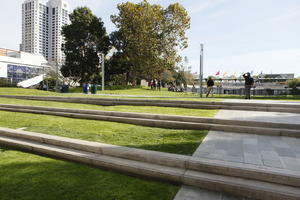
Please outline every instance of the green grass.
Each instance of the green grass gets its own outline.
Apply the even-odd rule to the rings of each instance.
[[[177,193],[178,187],[170,184],[139,179],[107,171],[92,168],[82,165],[65,162],[13,151],[0,152],[0,200],[7,200],[15,199],[22,200],[57,200],[55,199],[66,200],[72,199],[81,200],[89,199],[106,200],[138,200],[142,199],[153,200],[172,200]],[[86,140],[106,143],[151,150],[180,154],[191,155],[199,145],[207,133],[207,131],[170,130],[166,129],[152,128],[109,122],[76,119],[52,116],[23,113],[6,112],[0,111],[0,127],[18,128],[25,127],[25,130]]]
[[[63,200],[67,200],[71,199],[78,200],[138,200],[142,199],[153,200],[172,200],[177,193],[178,187],[170,184],[145,180],[131,177],[82,165],[56,160],[14,151],[0,151],[0,200],[7,200],[15,199],[24,200],[54,200],[58,199]],[[53,116],[0,111],[0,127],[17,128],[21,128],[26,127],[25,130],[85,140],[138,148],[172,153],[190,155],[194,152],[208,132],[206,131],[180,130],[174,130],[144,127],[126,124],[91,120],[76,119]],[[87,109],[112,110],[123,111],[157,113],[200,116],[212,116],[218,111],[214,110],[199,110],[175,108],[122,106],[110,106],[110,107],[80,104],[53,102],[22,100],[4,98],[0,98],[0,103],[26,105]],[[26,89],[21,89],[9,88],[10,93],[6,93],[7,89],[0,88],[0,94],[35,95],[62,95],[49,92]]]
[[[104,94],[109,94],[102,96],[99,90],[97,95],[77,93],[59,93],[34,89],[14,88],[8,88],[0,87],[0,95],[17,95],[32,96],[54,96],[73,97],[77,97],[100,98],[121,98],[148,99],[152,99],[175,100],[183,100],[206,101],[217,101],[209,98],[199,98],[199,94],[186,93],[170,92],[165,88],[160,91],[154,91],[148,88],[136,88],[116,90],[106,90]],[[120,96],[107,96],[110,94],[113,95],[137,95],[142,97]]]
[[[139,200],[143,199],[152,200],[172,200],[176,194],[178,187],[170,184],[145,180],[103,170],[93,168],[83,165],[66,162],[24,153],[13,151],[0,152],[0,199],[3,200],[88,200]]]
[[[185,93],[174,92],[170,92],[165,88],[164,88],[160,91],[154,91],[150,89],[145,87],[146,88],[133,88],[129,89],[113,90],[105,90],[105,94],[126,95],[137,95],[156,96],[177,97],[181,98],[188,97],[197,97],[197,94]],[[44,91],[35,89],[12,88],[10,88],[0,87],[0,95],[30,95],[51,96],[87,96],[87,95],[79,93],[67,93],[69,94],[57,93],[48,91]],[[100,95],[89,95],[92,97],[98,97],[102,95]],[[97,92],[100,94],[101,90]]]
[[[220,101],[223,99],[244,99],[244,95],[223,95],[225,94],[219,95],[215,94],[212,98],[199,98],[198,94],[187,93],[169,92],[165,87],[160,91],[154,91],[147,87],[137,88],[124,89],[110,90],[106,90],[104,94],[119,95],[130,95],[147,96],[145,97],[137,97],[119,96],[115,97],[111,96],[93,95],[86,95],[81,93],[79,89],[73,90],[80,93],[71,93],[65,94],[32,89],[14,88],[10,88],[0,87],[0,95],[19,95],[50,96],[61,96],[78,97],[101,98],[138,98],[157,99],[161,99],[182,100],[205,101]],[[282,96],[254,96],[253,99],[270,100],[283,100],[300,101],[300,95],[284,95]],[[158,97],[146,97],[148,96],[160,96]],[[102,91],[98,91],[99,95]],[[158,98],[163,97],[165,98]]]
[[[144,106],[102,106],[85,104],[67,103],[60,102],[42,101],[29,100],[25,100],[6,98],[0,98],[0,104],[15,104],[19,105],[38,106],[56,107],[69,108],[83,109],[100,110],[112,111],[129,112],[136,112],[147,113],[162,114],[177,115],[194,116],[213,117],[217,112],[217,110],[195,109],[178,108],[166,107]]]
[[[133,125],[110,122],[91,120],[77,119],[45,115],[22,113],[7,112],[1,111],[0,114],[0,127],[6,127],[15,129],[25,127],[27,128],[25,130],[30,131],[79,139],[105,143],[138,148],[159,151],[180,154],[191,155],[199,145],[207,133],[207,131],[193,130],[175,130],[156,128],[145,127]]]

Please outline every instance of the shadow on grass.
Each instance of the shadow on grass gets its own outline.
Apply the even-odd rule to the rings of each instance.
[[[143,199],[158,200],[169,200],[173,199],[179,187],[173,185],[131,177],[112,172],[89,167],[84,165],[76,164],[35,156],[29,154],[12,151],[0,152],[0,200],[10,200],[14,199],[23,200],[71,200],[138,200]]]
[[[130,147],[142,149],[157,151],[169,153],[178,154],[187,155],[191,156],[193,154],[200,144],[200,142],[190,142],[188,143],[182,143],[178,144],[176,143],[172,143],[153,145],[139,145],[127,146]]]

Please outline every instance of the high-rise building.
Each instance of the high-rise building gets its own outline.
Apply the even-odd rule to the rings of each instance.
[[[20,50],[26,52],[43,55],[48,61],[53,61],[64,62],[64,55],[61,49],[64,40],[61,34],[61,29],[63,25],[69,24],[69,7],[68,3],[63,0],[49,0],[47,3],[42,0],[26,0],[22,5],[22,43],[20,46]]]

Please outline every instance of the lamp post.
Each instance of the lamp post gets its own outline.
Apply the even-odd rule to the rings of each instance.
[[[58,85],[58,61],[55,61],[56,67],[56,84],[55,88],[57,93],[59,92]]]
[[[99,61],[101,62],[102,74],[102,84],[101,82],[102,90],[102,95],[104,95],[105,89],[105,74],[104,63],[105,59],[104,61],[105,58],[103,53],[98,53]],[[100,64],[99,67],[100,69]]]
[[[202,97],[202,95],[203,91],[202,93],[203,85],[202,87],[203,77],[203,45],[201,42],[200,47],[200,71],[199,78],[200,84],[199,91],[200,89],[199,93],[201,99]]]

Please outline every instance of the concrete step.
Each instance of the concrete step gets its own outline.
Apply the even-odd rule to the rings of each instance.
[[[42,143],[52,145],[94,153],[126,159],[171,167],[174,167],[183,169],[210,173],[228,176],[258,180],[266,182],[277,183],[287,185],[300,187],[300,172],[296,172],[287,170],[252,165],[239,163],[234,163],[222,161],[206,159],[174,154],[131,148],[99,143],[80,140],[63,137],[49,135],[19,130],[4,128],[0,128],[0,136],[10,137],[13,138],[33,141]]]
[[[158,120],[177,121],[184,122],[201,123],[218,124],[229,125],[233,125],[253,127],[264,127],[280,129],[293,129],[300,130],[300,124],[279,123],[269,122],[248,121],[236,120],[231,120],[214,118],[204,117],[197,117],[172,115],[158,114],[139,113],[131,112],[121,112],[113,111],[91,110],[82,109],[60,108],[53,107],[35,106],[14,105],[8,104],[0,104],[0,107],[9,108],[15,108],[40,110],[60,112],[65,112],[85,114],[112,116],[123,117],[136,118],[153,119]]]
[[[138,118],[120,117],[101,115],[96,115],[67,112],[59,112],[42,110],[28,109],[8,108],[0,106],[0,110],[4,111],[21,112],[39,114],[43,114],[59,116],[75,118],[84,119],[99,120],[117,122],[138,125],[151,127],[164,128],[174,129],[193,130],[211,130],[232,132],[245,133],[266,135],[277,136],[297,137],[298,139],[300,136],[300,130],[292,129],[267,128],[261,127],[251,127],[245,126],[216,124],[204,123],[198,123],[177,121],[161,120],[148,119]]]
[[[76,103],[81,103],[99,105],[105,105],[109,106],[118,105],[125,105],[148,106],[152,106],[175,107],[185,108],[206,109],[216,109],[239,110],[249,110],[256,111],[275,112],[279,112],[300,113],[300,105],[295,103],[296,104],[278,103],[251,103],[223,102],[215,101],[217,102],[205,101],[187,101],[165,100],[156,100],[134,99],[127,99],[97,98],[91,98],[69,97],[64,97],[42,96],[29,96],[7,95],[0,95],[0,97],[10,98],[27,99],[33,100],[54,101]]]
[[[46,156],[89,165],[133,175],[166,181],[168,181],[179,184],[184,184],[188,185],[216,191],[229,193],[235,195],[258,199],[271,200],[283,200],[281,199],[290,200],[298,200],[300,196],[300,192],[299,188],[271,183],[264,182],[244,179],[207,173],[181,169],[152,164],[113,157],[82,151],[50,145],[28,140],[11,138],[10,137],[0,136],[0,144],[5,146],[11,148]]]

